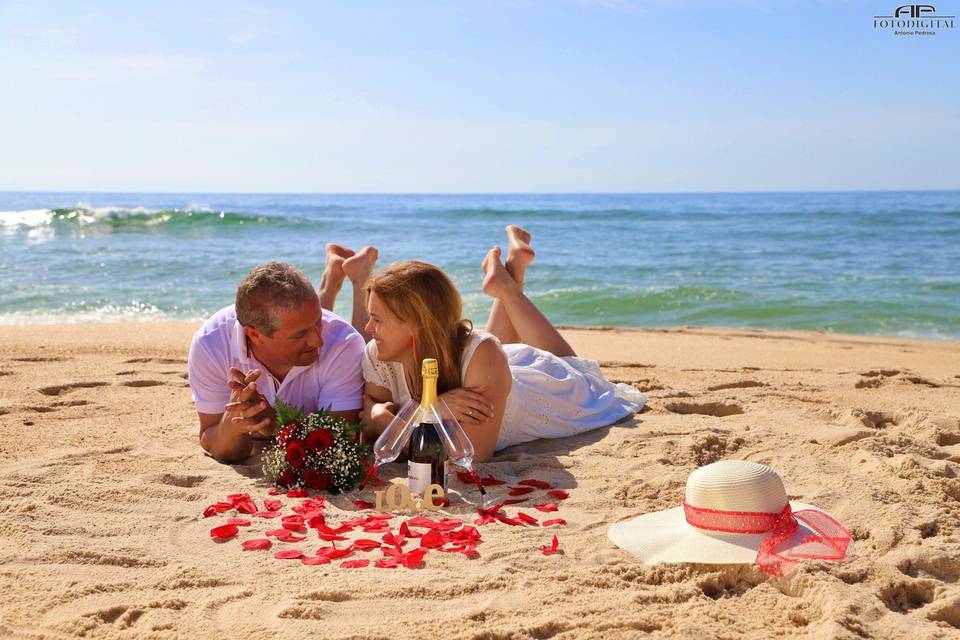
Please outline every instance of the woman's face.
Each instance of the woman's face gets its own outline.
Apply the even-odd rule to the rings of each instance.
[[[379,359],[385,361],[399,361],[406,352],[410,351],[410,344],[413,333],[411,327],[398,318],[384,305],[375,292],[369,292],[367,303],[369,319],[365,329],[373,338],[377,346]]]

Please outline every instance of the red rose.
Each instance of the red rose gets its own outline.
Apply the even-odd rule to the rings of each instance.
[[[287,441],[297,436],[295,432],[300,425],[296,422],[291,422],[286,424],[285,424],[277,436],[278,441],[282,446],[286,445]]]
[[[290,487],[294,485],[297,479],[295,473],[289,469],[285,469],[279,473],[277,479],[277,485],[284,487]]]
[[[304,484],[308,487],[317,490],[324,490],[328,488],[332,482],[332,477],[327,471],[311,469],[306,469],[303,474]]]
[[[318,428],[308,434],[304,441],[307,449],[312,452],[318,452],[326,449],[333,445],[334,439],[332,434],[329,430],[322,428]]]
[[[307,456],[307,452],[302,441],[298,440],[294,440],[288,444],[285,456],[286,462],[290,464],[294,469],[300,469],[303,465]]]

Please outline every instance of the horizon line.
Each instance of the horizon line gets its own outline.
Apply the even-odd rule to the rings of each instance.
[[[137,195],[304,195],[327,196],[519,196],[556,195],[734,195],[757,194],[826,194],[857,193],[912,193],[953,192],[960,191],[960,187],[948,188],[918,189],[841,189],[819,190],[745,190],[715,191],[711,190],[695,191],[491,191],[487,192],[469,191],[205,191],[99,190],[54,190],[50,189],[30,190],[0,190],[0,194],[89,194],[120,195],[124,194]]]

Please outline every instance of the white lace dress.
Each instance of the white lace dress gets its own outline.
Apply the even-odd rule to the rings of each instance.
[[[483,340],[492,340],[506,354],[513,380],[496,446],[497,450],[513,445],[541,438],[559,438],[577,434],[611,424],[642,409],[646,400],[639,390],[627,384],[614,384],[605,380],[597,361],[573,356],[561,357],[525,344],[501,344],[493,334],[475,330],[468,341],[461,360],[461,372],[467,372],[470,361],[476,349]],[[362,365],[365,380],[390,390],[394,402],[401,405],[411,398],[401,363],[379,361],[376,342],[371,340],[366,346]]]

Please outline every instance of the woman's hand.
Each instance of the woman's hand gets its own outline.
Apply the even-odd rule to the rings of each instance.
[[[494,407],[484,394],[486,385],[464,387],[447,391],[437,396],[443,400],[460,423],[474,425],[482,423],[493,417],[494,413]]]

